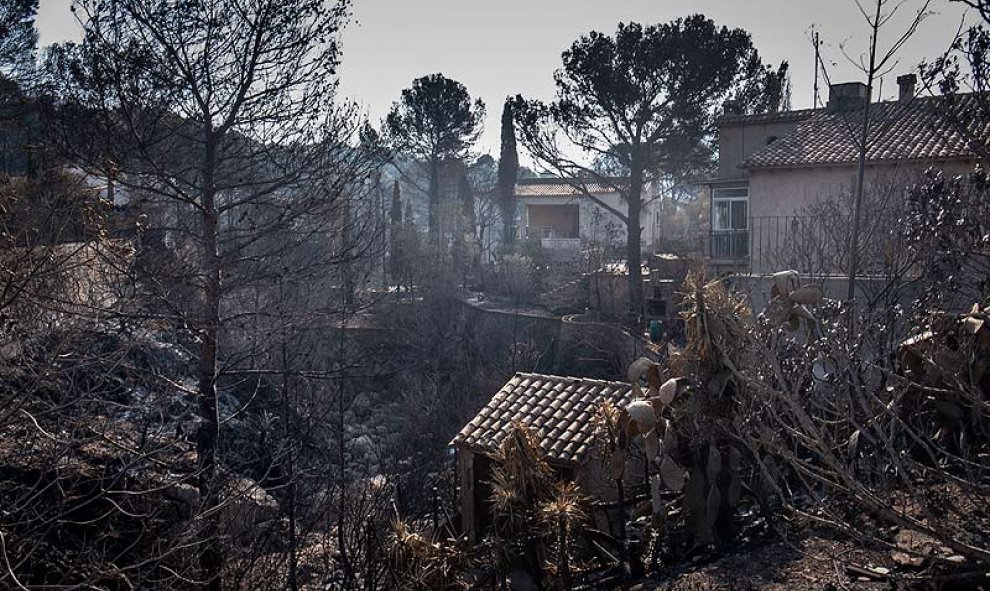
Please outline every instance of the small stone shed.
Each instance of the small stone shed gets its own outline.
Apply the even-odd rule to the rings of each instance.
[[[456,451],[463,530],[471,541],[478,541],[491,522],[489,503],[492,467],[501,444],[517,421],[529,427],[537,436],[551,466],[562,478],[575,481],[586,495],[605,498],[610,496],[611,484],[605,480],[599,462],[589,461],[596,456],[594,416],[602,402],[607,400],[618,406],[628,403],[633,397],[630,383],[585,378],[557,376],[527,373],[517,373],[497,392],[489,402],[450,442]]]

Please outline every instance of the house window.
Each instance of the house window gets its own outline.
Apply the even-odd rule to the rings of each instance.
[[[554,226],[543,226],[541,229],[541,238],[546,239],[551,239],[555,237]]]
[[[712,258],[740,258],[749,256],[749,234],[748,187],[739,188],[722,188],[714,190],[712,208]]]

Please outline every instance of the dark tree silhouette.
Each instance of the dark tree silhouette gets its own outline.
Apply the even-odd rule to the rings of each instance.
[[[389,274],[392,280],[396,281],[401,272],[400,265],[400,239],[403,226],[401,198],[401,191],[399,182],[396,180],[393,184],[389,215]]]
[[[711,164],[712,156],[711,138],[717,106],[744,82],[764,72],[747,31],[722,27],[700,14],[666,23],[646,27],[636,23],[620,24],[613,37],[596,31],[580,37],[562,56],[563,68],[556,73],[557,97],[552,104],[518,98],[515,107],[521,142],[539,163],[551,171],[572,180],[576,188],[625,223],[627,232],[627,260],[630,271],[629,306],[634,315],[640,314],[643,298],[641,267],[641,213],[649,198],[643,192],[651,180],[660,176],[685,177]],[[591,181],[612,187],[628,205],[624,213],[605,203],[587,190],[586,183]],[[587,160],[613,159],[622,174],[620,178],[605,175],[580,160],[572,148]]]
[[[984,162],[990,160],[990,148],[981,131],[990,117],[990,42],[990,0],[949,0],[961,3],[975,10],[980,19],[976,23],[959,31],[947,52],[931,62],[921,63],[921,80],[930,93],[940,94],[943,105],[942,113],[955,129],[967,137],[970,149],[977,153]],[[968,95],[968,100],[960,100],[961,95]]]
[[[38,0],[4,0],[0,5],[0,75],[15,77],[23,74],[24,70],[33,66],[34,54],[38,38],[34,23],[38,7]]]
[[[507,98],[504,105],[501,120],[501,144],[497,178],[497,186],[498,196],[503,222],[503,243],[512,244],[516,239],[515,216],[515,185],[517,181],[519,172],[519,164],[513,114],[513,102],[512,98]]]
[[[394,146],[401,153],[409,154],[426,167],[429,181],[429,241],[435,257],[439,251],[440,239],[440,166],[444,161],[462,159],[481,133],[485,107],[481,99],[473,101],[463,85],[438,73],[414,80],[411,87],[403,90],[399,101],[394,103],[385,121],[385,125]]]
[[[340,212],[341,196],[349,182],[368,174],[372,164],[355,145],[356,118],[334,106],[339,31],[347,19],[347,2],[327,4],[322,0],[194,0],[178,3],[167,2],[80,0],[74,4],[84,27],[84,44],[52,53],[53,81],[64,83],[65,148],[91,175],[120,178],[118,183],[151,201],[168,202],[171,209],[180,211],[189,250],[185,283],[195,292],[186,309],[176,310],[183,324],[192,327],[198,340],[197,396],[202,420],[196,437],[200,491],[208,523],[218,524],[222,470],[217,384],[232,363],[222,357],[220,338],[238,316],[224,307],[224,298],[259,276],[278,277],[286,270],[272,267],[294,243],[309,239],[351,212],[347,203]],[[225,558],[219,536],[202,543],[202,575],[209,589],[222,589]],[[354,257],[356,251],[341,243],[341,257]],[[274,231],[282,231],[280,239],[270,239]]]
[[[768,65],[763,66],[758,73],[744,83],[738,91],[735,97],[742,112],[751,114],[776,112],[790,110],[791,106],[791,88],[788,62],[784,61],[775,69]]]
[[[463,217],[464,232],[468,234],[473,238],[476,233],[476,218],[474,193],[468,175],[468,168],[464,166],[459,176],[458,187],[458,200],[460,204]]]

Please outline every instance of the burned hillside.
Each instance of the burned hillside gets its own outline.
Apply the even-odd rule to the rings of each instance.
[[[686,3],[456,3],[385,0],[0,0],[0,589],[131,591],[434,591],[990,589],[990,148],[990,5],[984,0],[857,0],[848,4],[768,1],[757,10],[714,2],[703,16]]]

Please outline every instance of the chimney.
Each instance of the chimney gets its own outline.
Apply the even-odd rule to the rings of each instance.
[[[728,116],[729,115],[742,115],[742,108],[741,104],[738,100],[730,99],[724,101],[723,106],[723,114]]]
[[[851,82],[847,83],[832,84],[829,89],[829,98],[825,109],[829,112],[842,112],[851,111],[864,108],[869,100],[867,93],[867,88],[865,84],[858,82]]]
[[[912,100],[915,94],[915,87],[917,80],[917,76],[912,73],[900,76],[896,79],[899,89],[899,102],[906,103]]]

